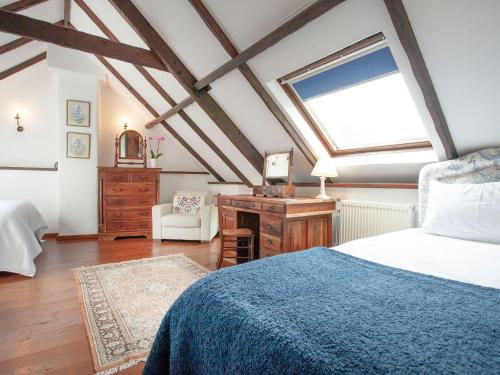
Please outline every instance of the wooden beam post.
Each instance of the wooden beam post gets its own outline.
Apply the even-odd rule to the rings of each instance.
[[[264,162],[263,157],[225,112],[206,90],[197,91],[193,88],[197,80],[162,38],[130,0],[110,0],[117,10],[157,56],[163,62],[165,67],[176,77],[181,84],[207,114],[258,172],[262,174],[262,169]]]
[[[70,23],[71,13],[71,0],[64,0],[64,26],[67,27],[68,27]]]
[[[246,62],[270,47],[274,45],[289,35],[298,30],[308,23],[319,17],[346,0],[318,0],[295,16],[262,38],[221,66],[198,81],[195,85],[195,89],[200,90],[219,78]]]
[[[47,55],[46,52],[44,52],[40,54],[23,62],[8,69],[4,71],[0,72],[0,81],[25,69],[45,59]]]
[[[242,180],[249,188],[252,184],[246,177],[222,151],[203,131],[188,115],[187,113],[182,110],[178,113],[181,117],[191,128],[211,149],[227,166],[230,170]],[[88,6],[83,0],[74,0],[76,4],[80,7],[95,24],[108,38],[116,42],[119,42],[118,38],[110,30]],[[145,68],[141,66],[135,65],[135,67],[139,72],[164,99],[173,107],[177,105],[173,98],[169,95]]]
[[[422,91],[426,105],[433,120],[436,131],[444,148],[447,159],[452,159],[457,157],[457,152],[452,138],[441,106],[436,92],[415,35],[403,4],[402,0],[384,0],[387,9],[400,41],[408,57],[414,76]]]
[[[151,128],[165,120],[181,111],[188,106],[194,103],[195,102],[194,98],[190,96],[177,104],[173,107],[167,111],[156,118],[147,123],[145,126],[147,129],[151,129]]]
[[[26,9],[31,7],[45,2],[49,0],[20,0],[4,6],[0,8],[2,10],[12,12],[18,12]]]
[[[309,145],[303,139],[276,102],[261,83],[257,77],[247,64],[243,63],[238,68],[243,75],[271,112],[282,126],[285,131],[291,138],[297,147],[303,154],[308,162],[314,166],[317,160],[317,156]],[[239,52],[235,46],[224,32],[215,19],[204,5],[202,0],[189,0],[191,4],[209,29],[232,58],[236,57]]]
[[[0,10],[0,31],[34,39],[58,45],[64,47],[101,55],[131,63],[158,69],[162,70],[166,70],[164,65],[155,54],[148,50],[124,44],[111,41],[107,39],[90,34],[77,31],[71,28],[58,26],[53,24],[10,12]]]

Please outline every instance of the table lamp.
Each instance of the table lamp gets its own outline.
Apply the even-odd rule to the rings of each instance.
[[[318,160],[311,173],[312,176],[319,176],[321,181],[320,188],[320,193],[315,197],[321,199],[326,199],[330,198],[326,195],[325,186],[325,177],[337,177],[338,175],[336,167],[334,163],[334,158],[323,158]]]

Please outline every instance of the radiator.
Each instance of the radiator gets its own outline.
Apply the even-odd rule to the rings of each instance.
[[[405,204],[395,204],[342,200],[340,206],[339,240],[338,244],[362,238],[399,230],[411,228],[416,226],[416,210],[415,205]]]

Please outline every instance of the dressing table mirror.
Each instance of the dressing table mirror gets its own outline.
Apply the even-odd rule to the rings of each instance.
[[[141,134],[134,130],[127,130],[127,124],[124,124],[124,131],[119,135],[121,136],[116,135],[115,140],[115,155],[114,166],[116,167],[121,164],[130,165],[143,165],[145,169],[147,166],[147,143],[145,138],[143,138]]]
[[[262,185],[254,186],[253,189],[253,195],[260,195],[283,198],[295,197],[295,186],[292,185],[292,179],[291,177],[293,161],[293,148],[289,151],[270,153],[266,152],[264,157],[263,180]]]

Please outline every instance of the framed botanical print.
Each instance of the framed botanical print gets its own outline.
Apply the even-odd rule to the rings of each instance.
[[[90,150],[91,134],[86,133],[67,132],[67,158],[77,158],[90,159]]]
[[[90,102],[82,101],[71,100],[67,100],[67,125],[70,126],[86,127],[90,127]]]

